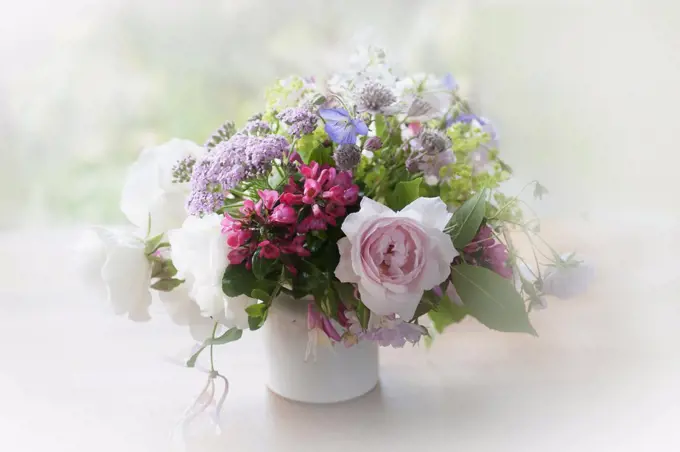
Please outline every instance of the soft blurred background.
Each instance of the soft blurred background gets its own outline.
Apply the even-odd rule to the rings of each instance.
[[[680,7],[676,1],[540,0],[425,0],[320,1],[316,0],[203,0],[199,2],[172,0],[24,0],[3,2],[0,26],[0,224],[1,228],[80,223],[106,223],[123,221],[117,204],[126,168],[142,148],[177,136],[201,143],[226,118],[241,121],[261,108],[264,88],[278,78],[297,73],[309,75],[340,67],[357,42],[383,44],[396,67],[405,71],[452,72],[460,81],[478,111],[495,122],[500,131],[503,155],[516,170],[517,184],[508,186],[509,193],[536,178],[550,189],[550,196],[538,206],[543,215],[578,216],[616,213],[639,220],[680,211],[675,178],[678,159],[675,140],[680,73]]]

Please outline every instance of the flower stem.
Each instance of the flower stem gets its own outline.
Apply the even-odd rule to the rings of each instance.
[[[214,344],[213,344],[218,325],[218,322],[215,322],[212,333],[211,338],[212,336],[212,340],[210,346],[210,368],[211,372],[215,372],[214,365],[214,357],[213,350]]]

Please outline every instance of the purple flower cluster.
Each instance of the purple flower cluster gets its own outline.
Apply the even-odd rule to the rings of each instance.
[[[247,122],[244,127],[245,132],[251,135],[260,135],[270,133],[271,129],[270,125],[266,122],[261,120],[256,119]]]
[[[492,228],[485,224],[480,229],[474,239],[463,250],[463,255],[467,263],[484,267],[489,269],[506,279],[511,279],[513,275],[512,269],[508,264],[508,251],[505,245],[494,238]]]
[[[318,117],[308,110],[303,108],[287,108],[276,117],[288,126],[288,133],[295,138],[300,138],[301,136],[313,133],[317,125]]]
[[[289,150],[289,144],[284,137],[274,135],[256,136],[238,134],[225,141],[218,143],[211,152],[195,164],[191,179],[191,192],[187,206],[189,213],[195,215],[213,212],[222,206],[228,190],[233,188],[246,179],[261,176],[271,169],[271,161],[282,156]]]

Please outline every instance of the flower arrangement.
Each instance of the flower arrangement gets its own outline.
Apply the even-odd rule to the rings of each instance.
[[[591,275],[575,258],[534,247],[532,259],[524,259],[513,245],[510,231],[525,233],[533,244],[541,240],[536,219],[524,221],[520,197],[508,198],[497,189],[512,173],[498,153],[498,137],[491,123],[471,110],[451,76],[397,76],[387,64],[383,52],[372,48],[355,68],[322,81],[295,77],[281,81],[268,91],[265,111],[250,118],[240,129],[228,121],[202,146],[178,139],[143,152],[130,171],[120,207],[137,230],[119,233],[97,228],[99,264],[97,278],[104,282],[116,312],[137,321],[147,320],[154,291],[176,323],[188,326],[193,337],[203,343],[186,364],[191,367],[204,349],[239,339],[244,330],[258,330],[267,320],[269,309],[283,293],[307,305],[311,356],[320,339],[339,347],[351,347],[361,341],[374,341],[383,346],[400,347],[430,338],[469,315],[493,330],[537,334],[529,321],[529,311],[545,306],[545,296],[574,296],[575,280],[584,281]],[[546,193],[545,187],[534,181],[534,193],[538,198]],[[432,319],[429,327],[422,323],[423,315]]]

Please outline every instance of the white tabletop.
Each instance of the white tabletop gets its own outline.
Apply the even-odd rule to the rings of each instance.
[[[381,349],[381,384],[364,398],[338,405],[314,406],[290,403],[265,390],[260,335],[248,332],[240,342],[223,346],[217,350],[218,367],[232,383],[224,410],[222,435],[197,437],[188,450],[280,451],[413,450],[524,451],[679,451],[680,387],[679,379],[680,269],[674,257],[680,249],[680,239],[676,226],[654,229],[624,225],[612,229],[580,221],[544,228],[563,245],[575,244],[597,264],[598,278],[589,295],[572,301],[553,300],[547,310],[534,313],[532,319],[541,338],[490,332],[471,321],[453,327],[430,348]],[[171,324],[160,309],[149,324],[135,324],[113,315],[105,303],[85,293],[66,261],[74,232],[0,232],[0,451],[170,451],[172,444],[169,434],[183,410],[205,383],[205,374],[173,364],[166,358],[185,357],[192,344],[187,331]]]

